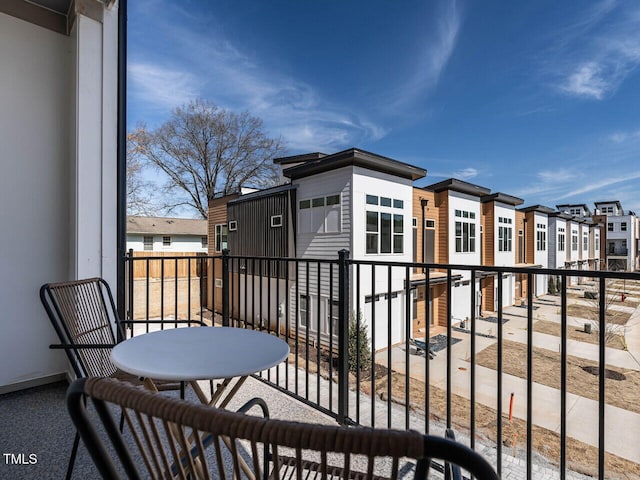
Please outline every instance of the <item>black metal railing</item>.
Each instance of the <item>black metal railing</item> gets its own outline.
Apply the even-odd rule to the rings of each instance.
[[[605,379],[613,368],[605,363],[611,332],[625,333],[616,303],[621,291],[627,296],[640,295],[640,274],[602,271],[431,264],[350,259],[347,251],[340,251],[335,259],[250,257],[229,255],[182,258],[129,258],[128,316],[147,320],[156,314],[182,318],[191,315],[214,324],[266,330],[287,340],[292,352],[286,363],[256,377],[346,424],[416,429],[439,434],[452,427],[471,448],[495,451],[495,466],[500,474],[517,465],[512,458],[524,458],[525,479],[532,479],[541,461],[564,477],[572,470],[603,478],[620,474],[620,468],[639,468],[638,460],[618,451],[606,424],[605,405],[616,393],[617,384]],[[568,436],[568,399],[581,394],[579,386],[568,383],[577,361],[568,350],[583,322],[590,325],[597,337],[587,337],[594,346],[591,372],[598,377],[593,400],[597,403],[598,427],[590,438]],[[178,284],[178,262],[201,262],[196,282],[200,287],[200,304],[192,306],[192,280]],[[160,267],[161,279],[135,278],[134,267],[138,262],[174,262],[175,279]],[[559,402],[545,398],[545,410],[558,419],[558,433],[538,412],[534,392],[542,385],[559,394]],[[181,294],[188,297],[186,312],[177,306]],[[556,333],[536,332],[540,321]],[[552,368],[545,375],[541,361],[548,357]],[[527,405],[513,413],[514,402]],[[164,307],[167,291],[174,300]],[[523,385],[515,393],[513,385]]]

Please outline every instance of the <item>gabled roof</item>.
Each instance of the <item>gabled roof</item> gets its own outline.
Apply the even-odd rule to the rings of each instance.
[[[491,190],[490,189],[454,178],[452,178],[430,185],[423,187],[426,190],[437,192],[440,192],[446,190],[450,190],[482,197],[490,194]]]
[[[203,236],[207,235],[208,231],[207,223],[207,219],[188,219],[178,218],[156,217],[127,216],[127,234],[134,234],[196,235]]]
[[[412,180],[416,180],[425,176],[427,172],[421,168],[379,155],[355,148],[351,148],[337,153],[325,156],[288,168],[283,171],[283,175],[292,179],[302,178],[347,166],[358,166],[369,169]]]
[[[533,211],[541,213],[550,214],[555,213],[555,210],[549,207],[537,204],[532,206],[524,207],[517,210],[526,213],[531,212]]]
[[[514,206],[520,205],[525,202],[523,199],[500,192],[484,196],[480,199],[482,203],[486,203],[494,201]]]

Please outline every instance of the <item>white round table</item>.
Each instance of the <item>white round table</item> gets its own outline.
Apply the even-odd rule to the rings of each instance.
[[[111,359],[115,366],[126,372],[142,377],[159,380],[181,381],[190,382],[198,380],[221,379],[236,377],[242,377],[269,369],[285,360],[289,353],[289,346],[285,341],[273,335],[259,331],[225,327],[192,327],[162,330],[130,338],[114,347],[111,354]]]

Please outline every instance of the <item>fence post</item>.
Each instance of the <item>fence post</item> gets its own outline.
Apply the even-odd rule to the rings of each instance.
[[[349,332],[349,307],[350,301],[349,292],[350,288],[349,273],[349,251],[345,249],[338,251],[339,258],[338,285],[339,313],[338,344],[338,423],[345,424],[348,417],[349,368],[348,348]]]
[[[126,319],[132,321],[134,318],[134,268],[135,264],[133,260],[134,256],[134,252],[133,249],[128,249],[128,255],[125,257],[128,261],[128,302],[126,315]],[[129,329],[133,332],[133,324],[127,324]],[[125,339],[119,339],[120,341]],[[126,331],[125,334],[126,337]]]
[[[229,249],[223,249],[222,252],[222,325],[228,328],[229,324],[229,256]]]

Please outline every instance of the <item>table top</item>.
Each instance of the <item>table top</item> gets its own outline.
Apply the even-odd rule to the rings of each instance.
[[[111,359],[115,366],[126,372],[143,377],[159,380],[186,381],[229,378],[248,375],[269,369],[283,361],[289,355],[289,346],[285,341],[275,336],[260,331],[226,327],[193,327],[162,330],[133,337],[115,346],[111,354]]]

